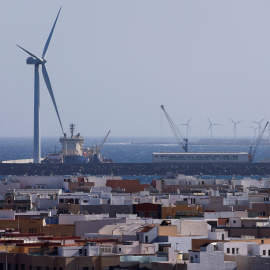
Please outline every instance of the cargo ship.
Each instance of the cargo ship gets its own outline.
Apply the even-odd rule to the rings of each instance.
[[[70,127],[70,132],[71,134],[69,138],[66,133],[61,137],[59,141],[62,145],[62,149],[60,153],[51,153],[42,161],[45,163],[104,163],[104,162],[108,163],[112,163],[112,160],[103,158],[100,152],[102,147],[106,140],[110,132],[110,130],[100,146],[96,145],[91,148],[84,149],[84,144],[85,140],[83,136],[80,135],[80,133],[75,134],[75,124],[71,122]]]

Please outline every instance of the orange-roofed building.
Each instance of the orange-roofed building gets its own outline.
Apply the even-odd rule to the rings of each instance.
[[[140,191],[144,191],[145,189],[150,187],[150,185],[148,184],[142,184],[141,185],[140,180],[107,180],[106,185],[107,186],[112,188],[112,190],[117,189],[122,189],[127,193],[139,193]]]

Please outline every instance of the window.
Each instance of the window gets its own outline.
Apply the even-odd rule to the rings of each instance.
[[[195,258],[198,258],[198,255],[195,255]]]
[[[11,200],[9,198],[7,201],[8,204],[11,204]]]
[[[82,252],[82,249],[79,249],[79,253],[81,256]]]
[[[227,253],[230,253],[230,248],[227,248]]]
[[[121,248],[119,248],[119,251],[121,251]]]
[[[232,248],[232,254],[235,254],[235,248]]]
[[[233,220],[234,225],[236,222],[236,220]]]
[[[29,231],[29,233],[36,233],[36,228],[30,228]]]
[[[239,248],[236,248],[236,254],[239,254]]]
[[[268,250],[268,256],[270,256],[270,250]]]
[[[266,250],[263,250],[263,255],[266,255]]]

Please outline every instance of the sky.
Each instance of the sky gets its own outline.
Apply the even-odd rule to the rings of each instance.
[[[61,1],[55,0],[39,1],[35,0],[15,1],[2,0],[0,6],[1,49],[0,53],[1,129],[0,136],[33,136],[34,67],[25,63],[28,55],[16,46],[17,44],[41,57],[47,39],[59,9],[62,8],[46,57],[47,61],[46,65],[65,132],[73,121],[76,125],[76,131],[86,136],[104,136],[111,129],[111,136],[172,136],[172,132],[160,107],[162,104],[179,129],[185,134],[187,128],[179,125],[187,122],[190,118],[190,137],[200,137],[209,138],[210,134],[208,118],[219,125],[213,126],[212,137],[234,137],[233,124],[230,119],[241,122],[237,127],[237,137],[254,137],[254,132],[251,126],[257,127],[252,121],[265,123],[269,120],[270,62],[270,1],[232,0],[221,1],[211,0],[198,1],[174,0],[169,1],[159,0],[124,0],[104,1],[82,0],[78,1],[70,0]],[[41,136],[61,136],[61,129],[53,105],[41,75]]]

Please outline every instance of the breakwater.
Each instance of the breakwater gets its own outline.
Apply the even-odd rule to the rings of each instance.
[[[233,164],[229,163],[225,164],[205,163],[190,164],[186,163],[178,164],[168,163],[164,164],[146,163],[111,163],[89,164],[8,164],[0,163],[0,175],[67,175],[79,173],[79,174],[102,175],[164,175],[168,172],[190,175],[265,175],[270,175],[270,163],[249,163]]]

